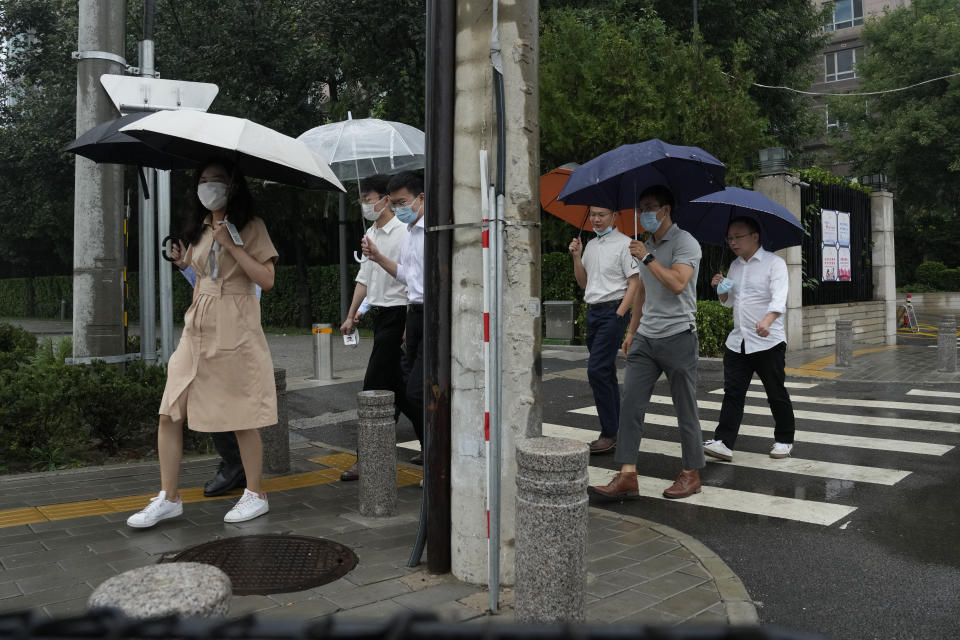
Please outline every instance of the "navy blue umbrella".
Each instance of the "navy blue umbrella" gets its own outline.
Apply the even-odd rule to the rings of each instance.
[[[602,154],[578,167],[571,175],[558,198],[567,205],[595,205],[617,210],[634,208],[638,196],[648,187],[658,185],[668,186],[678,204],[684,203],[706,194],[723,188],[726,166],[713,156],[700,148],[668,144],[658,139],[652,139],[641,143],[625,145]]]
[[[760,227],[761,246],[769,252],[802,244],[803,228],[800,222],[789,210],[758,192],[734,187],[728,187],[723,190],[708,194],[679,207],[673,218],[676,224],[693,235],[698,240],[704,243],[725,246],[729,221],[738,217],[747,217],[756,221]]]

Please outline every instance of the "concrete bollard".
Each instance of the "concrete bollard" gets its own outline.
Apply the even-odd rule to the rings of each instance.
[[[587,494],[589,449],[585,443],[559,438],[538,437],[518,440],[516,451],[517,472],[515,582],[515,616],[521,622],[580,621],[584,619],[584,603],[586,580],[586,555],[588,516],[588,498]]]
[[[312,330],[314,337],[314,379],[328,381],[333,379],[333,363],[332,344],[333,328],[331,324],[312,324]]]
[[[938,329],[937,352],[938,371],[947,372],[955,372],[957,369],[957,339],[956,335],[957,327],[957,317],[954,315],[944,315],[941,319]]]
[[[108,579],[95,589],[88,600],[88,608],[92,610],[106,608],[118,609],[129,618],[144,619],[171,615],[205,617],[225,617],[229,610],[232,587],[230,579],[222,570],[212,565],[189,562],[181,563],[176,562],[151,565],[130,570]]]
[[[275,384],[277,397],[278,423],[261,429],[260,433],[263,444],[263,469],[265,473],[274,474],[284,474],[290,471],[290,456],[288,410],[286,394],[286,370],[282,368],[274,368]]]
[[[853,328],[852,321],[848,320],[836,320],[835,348],[836,357],[835,362],[835,366],[840,367],[851,367],[853,347]]]
[[[396,515],[398,510],[397,465],[394,392],[382,390],[368,390],[357,393],[358,411],[360,422],[358,437],[359,504],[360,514],[365,516],[384,517]]]

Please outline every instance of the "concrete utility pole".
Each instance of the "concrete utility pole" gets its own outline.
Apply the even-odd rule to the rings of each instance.
[[[502,416],[501,532],[500,575],[502,585],[514,582],[516,438],[541,435],[542,414],[540,403],[540,282],[538,74],[538,0],[519,0],[499,6],[499,37],[502,42],[506,138],[505,231]],[[452,462],[451,466],[452,518],[452,572],[461,580],[476,583],[488,583],[484,441],[483,310],[481,236],[479,228],[456,229],[453,256],[452,327]],[[488,149],[495,158],[496,128],[489,43],[493,17],[491,3],[459,3],[457,21],[457,83],[454,147],[454,211],[456,224],[480,222],[481,216],[479,149]],[[493,162],[488,173],[494,179]]]
[[[78,155],[75,162],[73,317],[73,357],[118,356],[124,353],[122,270],[123,266],[123,171],[119,165],[95,163]],[[115,110],[100,83],[100,76],[105,73],[123,74],[125,1],[119,0],[79,0],[76,132],[78,136],[97,125],[116,117]]]

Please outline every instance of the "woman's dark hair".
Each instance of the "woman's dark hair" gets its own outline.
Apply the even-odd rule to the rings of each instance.
[[[182,239],[186,245],[196,244],[202,234],[202,224],[204,219],[210,212],[202,205],[197,194],[197,190],[202,173],[211,165],[219,165],[223,167],[230,179],[226,209],[226,214],[238,230],[242,230],[247,223],[253,216],[253,201],[243,174],[230,159],[223,158],[211,158],[200,165],[194,173],[192,183],[192,189],[186,196],[188,202],[192,203],[192,211],[189,215],[182,231]]]

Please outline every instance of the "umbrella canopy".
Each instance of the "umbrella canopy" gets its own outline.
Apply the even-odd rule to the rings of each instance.
[[[581,165],[575,163],[568,163],[541,176],[540,181],[540,201],[542,209],[581,230],[587,225],[588,205],[566,205],[558,199],[559,194],[574,170]],[[615,226],[624,234],[633,236],[638,225],[635,224],[633,208],[629,210],[622,210],[615,220]]]
[[[341,181],[354,180],[377,174],[393,174],[407,170],[420,169],[425,166],[425,134],[418,129],[402,123],[369,118],[348,120],[315,127],[297,137],[328,164]]]
[[[636,144],[624,145],[594,158],[576,169],[558,197],[566,204],[603,206],[614,209],[633,209],[637,198],[648,186],[664,185],[670,188],[678,205],[703,195],[723,188],[726,169],[724,164],[701,148],[668,144],[657,138]]]
[[[801,244],[803,237],[803,228],[799,220],[786,208],[755,191],[732,187],[723,190],[703,196],[679,208],[673,219],[682,228],[704,243],[725,246],[727,230],[730,220],[739,217],[748,217],[756,221],[760,227],[761,246],[769,252]]]
[[[84,157],[98,163],[126,164],[165,170],[196,168],[197,162],[166,153],[148,145],[140,140],[119,131],[120,128],[146,117],[149,113],[132,113],[101,124],[86,132],[64,148],[64,150]]]
[[[213,156],[224,155],[232,158],[245,175],[309,189],[345,190],[328,165],[301,142],[262,125],[245,119],[197,111],[182,110],[153,113],[122,128],[122,132],[134,137],[159,150],[199,162]]]

